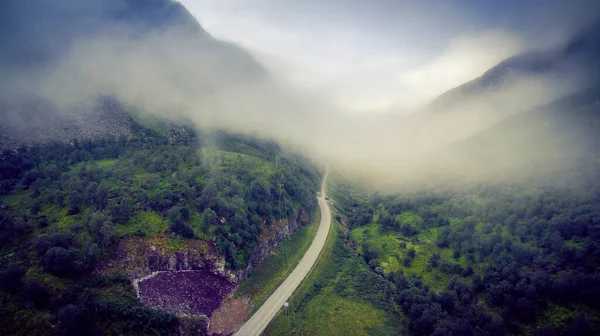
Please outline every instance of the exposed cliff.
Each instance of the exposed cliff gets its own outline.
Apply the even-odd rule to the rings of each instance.
[[[153,238],[127,237],[120,241],[111,257],[103,262],[99,267],[99,272],[106,274],[123,273],[131,277],[134,288],[141,301],[150,306],[162,308],[179,316],[188,315],[211,316],[213,311],[218,308],[225,297],[232,292],[236,285],[248,277],[256,265],[263,261],[278,244],[297,230],[300,226],[307,225],[310,221],[310,216],[303,209],[298,208],[290,219],[276,222],[270,225],[262,224],[262,230],[259,236],[259,244],[251,258],[251,263],[245,268],[234,271],[227,268],[223,257],[217,254],[213,243],[199,239],[187,240],[179,240],[165,234]]]

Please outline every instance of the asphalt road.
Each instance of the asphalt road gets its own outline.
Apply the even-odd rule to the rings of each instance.
[[[323,181],[321,192],[321,197],[317,197],[321,214],[321,218],[318,230],[312,243],[306,253],[293,271],[274,293],[269,297],[261,307],[234,335],[239,336],[256,336],[260,335],[275,316],[302,281],[306,277],[313,266],[316,262],[321,251],[324,246],[331,224],[331,212],[325,200],[325,187],[329,170],[328,168]]]

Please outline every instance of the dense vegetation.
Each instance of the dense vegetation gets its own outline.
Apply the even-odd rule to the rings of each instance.
[[[595,87],[552,104],[512,118],[481,134],[456,145],[469,157],[494,155],[498,149],[485,140],[491,137],[506,138],[500,143],[508,149],[541,141],[565,150],[553,161],[539,161],[533,170],[509,171],[474,182],[464,183],[460,180],[418,182],[418,185],[407,185],[399,192],[385,194],[353,184],[335,173],[329,187],[334,206],[340,213],[339,220],[348,226],[351,238],[348,245],[356,250],[374,274],[385,280],[390,291],[389,300],[397,317],[412,335],[493,335],[516,334],[549,335],[591,335],[600,332],[600,278],[598,271],[600,264],[600,150],[598,102],[599,89]],[[532,125],[552,130],[547,138],[526,131],[538,129]],[[511,137],[513,130],[522,130],[523,137]]]
[[[600,261],[600,188],[597,164],[591,160],[572,166],[576,171],[510,183],[482,183],[477,185],[383,195],[358,189],[349,184],[339,183],[334,198],[347,219],[359,251],[372,270],[386,279],[393,292],[393,300],[401,316],[407,319],[408,329],[415,335],[493,335],[529,333],[539,335],[589,335],[597,333],[600,327],[597,313],[600,308],[600,278],[597,271]]]
[[[320,173],[300,157],[285,153],[274,143],[224,133],[200,134],[186,128],[145,127],[135,123],[134,136],[130,139],[74,141],[70,144],[55,144],[3,153],[0,163],[0,277],[0,329],[9,334],[47,334],[49,330],[60,330],[67,334],[164,334],[172,331],[178,320],[172,315],[142,306],[137,300],[127,277],[122,275],[103,276],[94,272],[97,262],[108,255],[123,236],[150,237],[169,233],[169,240],[201,239],[214,242],[218,253],[224,256],[229,268],[238,269],[248,265],[257,246],[261,226],[292,217],[300,208],[310,215],[316,207],[315,194],[319,187]]]

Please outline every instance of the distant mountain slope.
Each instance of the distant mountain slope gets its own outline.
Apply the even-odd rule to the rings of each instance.
[[[452,162],[446,168],[450,171],[468,175],[482,173],[500,178],[513,178],[551,180],[557,183],[572,176],[589,175],[600,170],[600,85],[570,95],[538,108],[513,115],[494,125],[472,136],[452,144],[436,153],[434,161],[439,160],[445,163]],[[444,155],[453,157],[446,160],[440,160]]]
[[[3,71],[7,71],[6,66],[24,66],[29,67],[56,61],[79,39],[93,38],[108,31],[120,29],[136,37],[142,36],[175,28],[180,34],[193,34],[205,48],[229,52],[230,56],[226,61],[235,60],[253,68],[256,74],[264,73],[264,69],[247,52],[236,46],[212,38],[180,3],[172,0],[90,0],[86,1],[66,0],[47,1],[43,0],[7,0],[0,3],[0,63]]]
[[[551,50],[539,50],[531,51],[508,58],[487,71],[481,76],[446,92],[436,98],[427,106],[426,110],[443,112],[478,96],[487,93],[506,88],[524,78],[539,78],[543,76],[552,76],[556,79],[568,76],[576,77],[579,85],[587,87],[597,84],[600,80],[600,21],[575,36],[563,45]]]
[[[94,92],[94,99],[69,111],[57,106],[40,92],[43,80],[70,60],[73,50],[79,51],[97,45],[94,41],[121,39],[126,42],[106,51],[109,56],[113,52],[127,54],[129,48],[135,50],[137,58],[145,53],[153,58],[151,66],[147,69],[148,77],[152,79],[152,72],[158,72],[154,79],[164,75],[164,71],[178,65],[177,56],[185,57],[184,70],[198,60],[197,67],[209,69],[202,78],[197,78],[196,96],[209,95],[216,90],[258,81],[268,76],[267,72],[249,53],[237,46],[212,38],[180,3],[172,0],[90,0],[86,1],[68,0],[7,0],[0,3],[0,77],[4,78],[0,86],[0,118],[4,121],[0,129],[0,148],[13,147],[20,144],[42,142],[49,139],[60,140],[83,136],[120,136],[129,134],[124,109],[117,100],[106,106],[102,98],[115,92]],[[57,87],[80,84],[65,75],[65,82],[56,83]],[[107,70],[98,65],[99,72],[119,71],[117,65],[112,69],[112,63]],[[137,45],[152,40],[152,48]],[[94,68],[96,60],[90,60],[86,67]],[[156,55],[161,52],[168,53],[163,59]]]
[[[580,174],[582,170],[598,169],[598,160],[600,156],[600,51],[600,22],[576,36],[563,46],[554,50],[532,52],[512,57],[495,66],[480,77],[449,91],[435,99],[427,108],[437,116],[465,120],[465,115],[473,118],[484,115],[491,120],[487,126],[468,136],[457,140],[432,155],[433,166],[442,161],[445,169],[467,175],[475,174],[502,174],[506,177],[513,177],[516,172],[521,176],[541,178],[555,175],[559,172],[564,176],[571,174]],[[523,79],[532,80],[538,79],[549,87],[558,86],[571,79],[570,90],[556,91],[556,95],[545,97],[549,101],[537,100],[538,104],[525,104],[534,97],[516,94],[506,94],[514,84]],[[478,99],[480,104],[470,104]]]

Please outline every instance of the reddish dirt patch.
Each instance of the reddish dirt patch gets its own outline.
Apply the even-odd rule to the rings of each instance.
[[[211,335],[230,335],[238,328],[239,328],[250,315],[252,310],[250,297],[233,298],[231,295],[226,298],[218,309],[214,311],[211,318],[211,322],[208,334]]]
[[[219,307],[223,299],[233,290],[234,286],[227,278],[205,271],[175,271],[159,273],[148,279],[139,282],[139,288],[140,298],[143,303],[150,306],[160,308],[178,315],[188,314],[191,315],[205,315],[210,317],[215,309]]]

